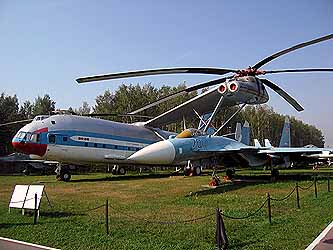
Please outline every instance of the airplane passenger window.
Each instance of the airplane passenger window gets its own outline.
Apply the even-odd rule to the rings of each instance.
[[[56,139],[55,135],[51,134],[47,137],[49,138],[49,143],[55,143]]]

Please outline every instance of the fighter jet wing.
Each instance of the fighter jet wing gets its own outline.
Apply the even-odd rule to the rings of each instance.
[[[291,147],[289,148],[285,147],[281,147],[279,148],[275,148],[259,150],[258,154],[268,154],[272,155],[277,154],[300,154],[300,155],[304,154],[308,154],[321,153],[324,151],[328,151],[333,152],[333,149],[323,148],[311,148],[297,147],[293,148]]]
[[[260,150],[258,148],[250,146],[246,147],[232,148],[222,148],[218,149],[210,148],[203,148],[195,150],[195,151],[200,152],[208,152],[212,153],[213,152],[222,154],[235,153],[245,153],[247,152],[256,153]]]

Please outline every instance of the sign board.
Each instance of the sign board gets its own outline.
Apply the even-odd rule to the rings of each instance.
[[[36,208],[39,209],[40,202],[42,197],[44,186],[45,185],[29,185],[29,188],[26,196],[26,200],[23,207],[25,209],[35,209],[35,194],[37,194],[37,204]]]
[[[25,198],[28,192],[29,186],[30,185],[16,185],[12,194],[11,199],[9,205],[10,208],[23,208],[24,202],[25,202]]]
[[[12,194],[12,196],[9,204],[9,208],[16,208],[31,209],[35,209],[35,194],[37,194],[37,209],[39,209],[41,198],[42,200],[43,188],[44,190],[44,185],[16,185]]]

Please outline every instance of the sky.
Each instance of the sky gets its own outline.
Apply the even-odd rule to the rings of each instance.
[[[151,0],[130,1],[102,0],[97,1],[71,0],[43,1],[28,1],[0,0],[0,28],[1,32],[0,47],[0,91],[10,95],[17,95],[21,104],[27,100],[33,101],[39,95],[49,94],[56,103],[57,108],[78,108],[86,100],[91,106],[95,105],[95,98],[106,90],[115,91],[120,84],[144,84],[149,82],[158,88],[164,84],[174,86],[184,81],[189,85],[213,79],[215,76],[189,75],[171,75],[134,78],[78,85],[74,80],[79,77],[133,70],[173,67],[215,67],[240,69],[253,65],[264,57],[295,44],[333,33],[333,1],[329,0],[288,0],[271,1],[267,0],[247,1],[235,0],[231,1],[217,0],[196,1],[184,0],[155,1]],[[302,73],[298,74],[267,75],[266,78],[276,83],[299,101],[305,110],[299,113],[274,92],[269,91],[270,97],[268,104],[277,112],[295,117],[313,125],[322,130],[325,137],[326,146],[333,146],[333,122],[332,115],[333,97],[333,73]],[[333,68],[333,39],[295,52],[281,57],[264,66],[262,69],[310,68]]]

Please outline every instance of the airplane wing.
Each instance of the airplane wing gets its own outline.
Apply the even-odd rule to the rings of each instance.
[[[248,146],[250,147],[237,148],[233,148],[227,149],[229,148],[217,149],[198,149],[197,152],[210,152],[210,153],[214,152],[220,154],[237,153],[243,153],[248,152],[255,153],[259,151],[258,148],[252,147]]]
[[[182,121],[184,117],[184,119],[189,119],[196,115],[193,109],[197,111],[200,115],[213,111],[217,103],[221,97],[221,94],[217,91],[218,87],[212,89],[199,95],[164,113],[144,123],[145,126],[155,127],[159,127],[165,125],[179,121]],[[230,104],[230,98],[224,98],[223,102],[221,106],[222,107],[228,106],[235,105],[235,103]]]
[[[5,162],[17,162],[34,163],[52,164],[57,164],[60,162],[56,161],[49,161],[43,160],[31,159],[28,155],[20,153],[13,153],[11,154],[6,156],[0,157],[0,161]]]

